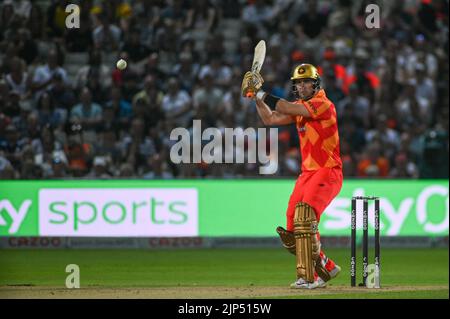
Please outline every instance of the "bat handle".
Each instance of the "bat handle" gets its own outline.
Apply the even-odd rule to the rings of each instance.
[[[255,93],[253,92],[247,92],[246,95],[247,98],[254,98],[255,97]]]

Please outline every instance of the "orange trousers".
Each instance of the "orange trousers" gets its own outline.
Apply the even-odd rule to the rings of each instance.
[[[342,186],[343,178],[342,170],[339,168],[323,168],[313,171],[305,171],[298,177],[293,191],[290,197],[288,207],[286,214],[287,220],[287,231],[294,231],[294,221],[295,207],[297,203],[302,202],[306,203],[314,209],[317,221],[320,222],[321,215],[326,208],[337,195],[340,191]],[[327,258],[322,249],[320,255],[324,264],[326,269],[330,271],[335,267],[335,263],[331,259]],[[320,240],[320,234],[316,233],[319,240]],[[317,274],[315,274],[315,278],[317,278]]]

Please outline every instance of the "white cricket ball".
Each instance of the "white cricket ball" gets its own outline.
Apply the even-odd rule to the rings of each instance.
[[[127,62],[125,60],[121,59],[118,62],[117,60],[116,66],[118,69],[123,70],[127,67]]]

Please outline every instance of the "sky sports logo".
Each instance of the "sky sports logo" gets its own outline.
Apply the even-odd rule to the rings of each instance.
[[[198,236],[198,193],[196,189],[157,189],[148,188],[144,189],[42,189],[39,193],[39,232],[41,236],[143,236],[147,237],[164,236]]]
[[[281,205],[267,200],[252,204],[253,209],[249,209],[248,198],[271,195],[278,196],[284,192],[280,183],[280,190],[262,182],[239,181],[240,188],[231,190],[228,182],[223,185],[212,182],[211,187],[194,187],[192,180],[176,187],[163,188],[160,182],[155,183],[158,187],[141,188],[137,186],[132,188],[113,188],[123,183],[109,182],[106,188],[84,188],[78,187],[56,188],[41,188],[37,185],[24,182],[10,182],[4,183],[0,182],[0,236],[50,236],[175,237],[220,236],[224,234],[248,236],[250,231],[257,231],[260,236],[271,236],[271,229],[275,220],[270,218]],[[448,182],[439,182],[433,183],[422,181],[413,184],[409,182],[379,182],[380,186],[374,186],[370,181],[370,187],[356,187],[360,182],[347,181],[342,192],[327,208],[321,220],[321,233],[327,235],[348,236],[351,223],[351,197],[375,193],[380,195],[380,231],[383,236],[415,235],[448,235],[449,223],[449,201]],[[236,223],[236,216],[245,215],[250,220],[263,216],[262,222],[249,228],[246,224]],[[199,202],[200,191],[202,199],[202,219],[203,229],[199,230]],[[369,205],[369,228],[373,227],[373,208]],[[392,187],[399,190],[393,193],[386,188],[387,183],[394,183]],[[355,221],[358,230],[361,226],[363,221],[359,219]],[[77,185],[87,185],[91,182],[77,182]],[[217,206],[225,197],[231,199]],[[291,187],[291,182],[285,181],[286,186]],[[245,195],[240,196],[243,191],[245,189]]]

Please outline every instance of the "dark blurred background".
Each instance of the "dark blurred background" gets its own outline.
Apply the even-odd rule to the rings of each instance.
[[[266,90],[287,99],[292,99],[290,78],[293,67],[305,61],[319,66],[324,88],[337,109],[345,176],[371,178],[448,178],[448,116],[449,108],[448,85],[448,0],[375,1],[255,0],[251,1],[177,0],[170,1],[116,0],[51,1],[0,1],[0,179],[142,178],[146,179],[259,177],[259,164],[172,164],[169,157],[170,148],[175,142],[168,139],[174,127],[191,128],[193,119],[202,119],[202,127],[263,127],[252,102],[239,96],[242,76],[251,66],[254,46],[261,38],[267,41],[267,57],[262,71]],[[297,176],[300,170],[298,139],[294,125],[279,129],[278,177]],[[381,29],[367,29],[365,25],[365,6],[371,3],[379,4],[381,11]],[[80,29],[67,29],[65,7],[71,3],[80,4]],[[128,60],[128,68],[123,71],[115,69],[115,63],[120,57]]]

